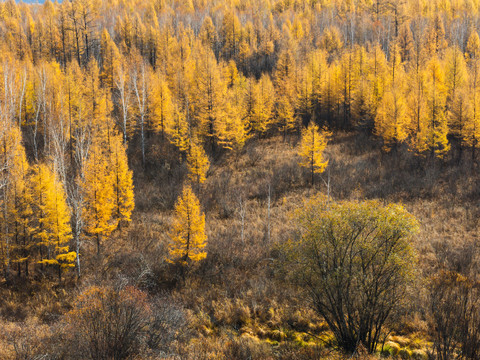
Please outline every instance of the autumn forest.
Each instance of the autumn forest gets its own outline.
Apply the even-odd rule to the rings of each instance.
[[[480,205],[480,0],[68,0],[33,4],[0,0],[0,359],[301,359],[478,359],[480,355],[480,244],[478,240]]]

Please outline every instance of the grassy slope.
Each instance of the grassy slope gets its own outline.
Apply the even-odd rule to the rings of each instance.
[[[278,137],[250,143],[240,154],[231,154],[221,158],[212,166],[206,183],[200,192],[207,219],[209,243],[209,257],[177,295],[193,312],[198,323],[197,331],[204,336],[222,340],[230,330],[237,336],[249,336],[276,344],[283,340],[298,344],[319,341],[306,333],[322,337],[324,326],[311,312],[303,310],[301,301],[275,281],[270,264],[272,256],[271,246],[266,239],[267,190],[270,184],[272,194],[271,225],[271,244],[290,236],[293,226],[289,215],[307,198],[320,192],[326,194],[327,173],[317,178],[317,182],[312,189],[308,183],[309,175],[297,165],[296,136],[285,142]],[[331,193],[334,199],[380,199],[386,202],[400,202],[421,221],[421,230],[414,243],[419,255],[420,271],[427,273],[446,244],[466,242],[473,238],[477,227],[478,180],[473,176],[469,165],[453,165],[445,161],[431,162],[417,158],[401,148],[397,154],[385,154],[374,144],[358,135],[342,134],[332,139],[327,150],[329,163]],[[397,325],[395,343],[388,344],[394,347],[406,347],[411,350],[425,348],[428,330],[425,320],[417,315],[403,318]],[[159,233],[149,236],[167,241],[164,230],[168,227],[170,212],[160,212],[152,216],[148,211],[137,215],[149,230],[158,227]],[[411,314],[425,305],[425,285],[420,281],[412,291],[415,295],[405,311]],[[247,213],[245,223],[245,242],[241,241],[241,225],[238,202],[241,198],[247,199]]]
[[[305,199],[319,192],[326,193],[327,174],[318,179],[313,189],[308,183],[309,175],[297,165],[296,136],[284,141],[279,137],[250,142],[239,154],[222,155],[211,167],[207,181],[200,191],[200,197],[206,216],[208,239],[208,258],[189,273],[184,283],[175,276],[175,270],[163,260],[166,253],[173,202],[181,189],[179,185],[186,172],[184,166],[178,166],[178,158],[167,159],[150,171],[149,178],[136,176],[137,209],[129,227],[116,233],[114,238],[105,243],[105,256],[100,267],[96,258],[84,257],[84,269],[91,269],[82,280],[82,284],[107,283],[121,278],[155,294],[167,290],[185,307],[191,322],[191,336],[198,339],[180,347],[194,358],[201,358],[207,353],[215,358],[251,356],[255,358],[318,358],[319,352],[309,345],[329,343],[330,337],[323,322],[310,311],[305,300],[279,281],[273,266],[276,242],[289,237],[293,228],[290,215]],[[435,259],[441,257],[447,245],[472,240],[477,229],[478,180],[468,165],[457,166],[440,162],[429,164],[400,149],[398,155],[381,153],[375,145],[360,136],[340,134],[330,141],[326,155],[329,160],[331,192],[334,200],[374,198],[402,203],[421,221],[421,230],[415,244],[419,255],[421,271],[428,273]],[[2,290],[5,301],[0,310],[4,319],[11,321],[26,320],[37,324],[51,323],[69,308],[73,296],[54,285],[31,285],[27,289],[19,284],[19,291]],[[410,316],[424,305],[425,293],[423,284],[419,281],[405,310],[408,315],[396,322],[396,337],[390,347],[406,347],[412,350],[426,347],[428,328],[424,319],[418,315]],[[272,199],[270,241],[266,236],[268,189],[270,184]],[[242,242],[239,200],[246,198],[245,238]],[[85,254],[95,253],[86,243]]]

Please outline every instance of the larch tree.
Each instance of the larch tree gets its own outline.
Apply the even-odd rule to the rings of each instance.
[[[450,148],[447,137],[448,133],[448,124],[445,112],[446,92],[444,71],[439,60],[434,58],[427,63],[426,76],[426,85],[425,89],[426,99],[426,108],[424,121],[417,136],[418,136],[417,151],[422,152],[429,151],[432,157],[437,157],[441,158]]]
[[[0,231],[1,235],[0,242],[0,258],[6,277],[12,264],[17,264],[19,270],[22,263],[27,262],[28,258],[27,250],[30,248],[30,236],[32,231],[31,212],[31,205],[32,205],[29,188],[28,167],[20,131],[11,121],[6,121],[0,124],[1,131],[0,140],[0,167],[1,171],[0,182],[1,197],[0,202],[1,209],[0,212]]]
[[[155,86],[150,87],[151,95],[150,93],[151,100],[149,103],[150,107],[149,112],[150,112],[149,123],[146,128],[150,131],[160,132],[162,141],[167,133],[167,136],[173,127],[173,116],[174,108],[172,100],[172,95],[167,82],[162,73],[158,72],[154,76]]]
[[[174,262],[178,261],[183,264],[187,264],[191,262],[196,262],[205,258],[207,254],[204,250],[207,243],[207,237],[205,233],[205,215],[201,212],[199,200],[192,191],[191,187],[187,185],[184,188],[175,205],[175,215],[172,228],[170,234],[171,244],[169,250],[169,261]]]
[[[436,56],[440,56],[444,52],[448,45],[445,36],[445,30],[443,21],[441,15],[437,14],[433,20],[430,27],[427,38],[426,49],[431,55]]]
[[[359,50],[356,48],[350,48],[344,52],[339,61],[339,75],[341,82],[340,81],[341,106],[343,118],[341,123],[337,124],[342,128],[348,128],[352,126],[352,110],[354,97],[358,83],[358,79],[360,75],[360,63],[357,57]]]
[[[456,145],[458,149],[458,157],[461,158],[461,156],[463,145],[463,139],[464,127],[466,119],[466,107],[467,103],[466,99],[467,87],[469,79],[464,55],[458,47],[457,45],[452,48],[448,48],[446,54],[446,68],[445,81],[447,90],[446,107],[446,111],[450,133],[453,137],[457,144]]]
[[[470,72],[468,87],[468,107],[466,121],[462,130],[463,135],[463,139],[466,145],[471,147],[472,151],[472,166],[475,162],[476,158],[476,149],[480,139],[480,40],[477,31],[473,31],[468,40],[467,45],[467,61]]]
[[[85,164],[83,183],[83,214],[86,233],[96,239],[97,251],[99,255],[101,251],[101,242],[102,238],[107,236],[115,229],[117,225],[114,219],[115,199],[115,193],[113,185],[114,181],[112,177],[111,162],[113,160],[108,152],[107,146],[98,135],[92,140],[89,151],[89,156]]]
[[[12,158],[13,165],[10,169],[10,182],[7,193],[8,197],[2,200],[10,202],[8,214],[11,222],[10,226],[12,239],[12,245],[11,258],[12,264],[16,264],[18,276],[21,276],[21,270],[23,264],[26,278],[29,274],[29,261],[32,257],[32,249],[34,245],[32,242],[33,225],[32,218],[33,213],[32,208],[33,201],[31,189],[29,185],[30,180],[29,173],[29,165],[26,157],[24,148],[19,141],[20,136],[18,130],[12,130],[14,143],[11,144]],[[2,221],[7,220],[2,216]]]
[[[221,69],[216,60],[212,51],[206,49],[200,53],[197,62],[197,67],[198,75],[197,80],[198,84],[195,96],[195,103],[198,110],[196,116],[198,120],[200,133],[205,139],[209,141],[213,152],[215,151],[218,140],[218,135],[222,136],[222,126],[225,122],[226,114],[227,85],[222,75]]]
[[[44,265],[52,265],[57,267],[59,279],[61,279],[61,273],[62,269],[73,267],[76,256],[76,252],[69,251],[68,243],[71,238],[70,213],[66,200],[66,195],[62,184],[56,178],[56,174],[46,164],[38,164],[33,167],[31,180],[33,203],[33,215],[36,220],[36,226],[34,230],[34,236],[38,250],[40,255],[38,263]]]
[[[100,57],[102,61],[102,65],[100,75],[100,79],[104,87],[110,90],[114,89],[115,85],[115,78],[117,70],[120,65],[120,56],[119,51],[115,43],[112,39],[108,31],[104,29],[101,36]]]
[[[296,125],[295,106],[296,99],[295,92],[295,79],[294,75],[296,64],[292,54],[289,50],[285,50],[280,56],[277,65],[275,73],[276,95],[276,102],[275,106],[276,114],[276,119],[280,130],[283,134],[285,140],[287,133],[295,129]]]
[[[324,151],[327,145],[327,140],[325,134],[320,133],[319,128],[312,119],[308,127],[303,129],[302,132],[300,147],[298,153],[301,158],[299,165],[310,170],[311,176],[311,184],[313,187],[314,181],[314,175],[317,173],[323,173],[328,164],[328,160],[324,160]]]
[[[265,134],[273,122],[273,115],[274,95],[275,93],[274,86],[268,74],[263,74],[257,83],[254,80],[250,79],[247,85],[247,95],[245,101],[245,118],[248,123],[248,128],[261,136]]]
[[[312,93],[311,95],[312,109],[317,118],[325,113],[325,108],[324,93],[326,85],[327,76],[329,69],[327,61],[327,55],[324,49],[320,49],[322,50],[313,51],[309,57],[308,62],[305,66],[307,66],[312,78],[312,85],[311,89]]]
[[[405,75],[403,69],[394,62],[392,65],[392,75],[391,82],[380,103],[377,109],[375,117],[375,133],[383,138],[384,146],[384,150],[389,151],[392,149],[396,150],[399,143],[404,142],[407,138],[411,127],[410,123],[411,119],[408,115],[407,110],[407,105],[405,95]]]
[[[190,146],[187,156],[187,168],[188,166],[190,180],[196,183],[197,189],[206,179],[206,175],[210,165],[208,158],[203,148],[200,143],[196,140],[192,140]]]
[[[233,9],[231,9],[226,11],[220,30],[220,34],[223,45],[223,53],[226,59],[230,59],[236,56],[239,49],[240,37],[241,32],[242,28],[241,24]]]
[[[224,106],[224,118],[216,123],[215,130],[219,145],[228,150],[239,150],[243,147],[248,136],[247,130],[248,122],[243,120],[242,115],[244,105],[242,96],[243,84],[239,84],[235,82],[231,89],[227,90],[226,100]]]
[[[178,150],[182,152],[187,151],[189,146],[189,141],[191,134],[191,128],[187,118],[188,110],[188,106],[184,110],[180,105],[176,105],[173,112],[172,117],[172,121],[166,129],[167,135],[168,133],[170,143],[177,147]]]
[[[129,168],[125,145],[122,142],[121,136],[113,131],[110,135],[111,148],[112,154],[110,155],[111,159],[110,164],[111,177],[113,181],[114,203],[113,218],[117,224],[121,225],[123,223],[130,222],[132,213],[134,208],[134,196],[133,173]]]

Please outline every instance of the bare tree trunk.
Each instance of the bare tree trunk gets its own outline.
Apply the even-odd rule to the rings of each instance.
[[[144,127],[147,108],[147,92],[145,68],[146,67],[144,62],[142,62],[141,67],[141,79],[138,79],[138,74],[136,68],[132,76],[132,81],[136,97],[139,114],[140,129],[141,141],[142,165],[143,169],[145,169],[145,132]],[[138,82],[140,81],[140,87]]]
[[[126,77],[125,70],[122,66],[118,72],[117,71],[117,76],[115,80],[115,84],[119,94],[121,106],[122,116],[122,127],[124,143],[126,146],[127,142],[127,128],[128,116],[130,104],[130,98],[128,82],[126,81]]]

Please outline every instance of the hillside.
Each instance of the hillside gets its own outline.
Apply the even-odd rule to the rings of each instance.
[[[480,358],[480,282],[478,241],[480,112],[480,7],[477,0],[80,0],[34,3],[9,0],[0,2],[0,300],[0,359],[90,359],[94,360],[157,359],[475,359]]]
[[[18,283],[13,287],[4,283],[2,293],[6,300],[0,312],[7,321],[3,326],[3,357],[14,352],[14,345],[22,347],[21,353],[30,354],[63,345],[54,340],[59,329],[54,324],[72,305],[73,297],[93,284],[137,286],[151,296],[150,302],[160,301],[171,305],[161,305],[164,326],[180,327],[182,336],[169,345],[170,351],[179,352],[184,358],[196,358],[313,359],[331,357],[332,335],[324,321],[308,309],[308,302],[278,276],[278,244],[294,235],[293,211],[315,194],[327,193],[326,184],[318,178],[314,188],[310,186],[308,173],[298,165],[298,136],[291,136],[285,141],[280,137],[251,141],[238,154],[224,154],[213,163],[199,194],[206,217],[208,258],[199,266],[191,269],[186,279],[179,278],[179,271],[163,260],[169,243],[168,232],[172,217],[169,203],[178,195],[169,191],[169,177],[161,166],[152,170],[148,177],[135,177],[136,209],[130,226],[115,233],[105,246],[105,252],[101,259],[88,256],[83,260],[86,268],[97,268],[74,283],[69,280],[60,288],[49,282],[30,281],[27,287]],[[421,221],[421,229],[413,244],[419,256],[419,274],[431,272],[436,263],[461,256],[463,251],[471,251],[476,231],[477,193],[469,169],[439,163],[437,169],[424,169],[425,164],[407,153],[402,161],[382,152],[375,141],[353,134],[334,135],[325,151],[329,161],[330,193],[334,200],[379,199],[384,202],[400,202]],[[389,349],[404,349],[404,354],[425,354],[431,347],[430,319],[421,313],[430,306],[428,293],[423,289],[421,276],[414,289],[410,289],[403,302],[403,314],[394,324],[387,342]],[[271,240],[266,239],[268,216],[268,185],[271,189]],[[244,236],[242,240],[241,202],[245,203]],[[38,336],[38,343],[26,344],[31,335]],[[170,169],[175,172],[185,173],[185,169]]]

